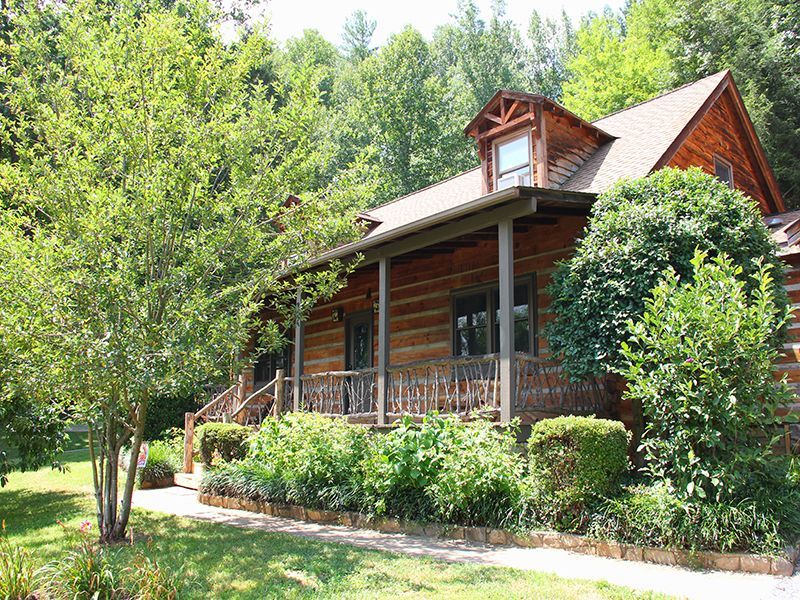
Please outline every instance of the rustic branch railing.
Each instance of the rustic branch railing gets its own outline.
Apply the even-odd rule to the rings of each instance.
[[[285,394],[280,393],[285,390],[285,379],[282,369],[279,369],[274,379],[248,396],[230,416],[233,421],[243,425],[254,426],[259,426],[267,415],[277,416],[282,413],[284,408]]]
[[[479,356],[449,357],[388,366],[388,402],[387,413],[393,415],[405,414],[422,415],[435,411],[464,415],[472,413],[485,413],[499,409],[499,358],[497,354]]]
[[[236,410],[238,403],[238,385],[234,384],[216,396],[207,404],[198,411],[193,414],[196,422],[201,419],[207,421],[221,421],[224,414],[230,414]]]
[[[301,376],[302,388],[301,410],[314,412],[332,416],[368,414],[377,411],[376,400],[377,396],[376,377],[376,368],[354,371],[332,371]]]
[[[560,363],[546,360],[521,353],[516,353],[516,395],[515,410],[519,412],[551,412],[560,414],[601,412],[605,410],[608,397],[605,381],[601,378],[579,381],[572,381],[565,377]]]

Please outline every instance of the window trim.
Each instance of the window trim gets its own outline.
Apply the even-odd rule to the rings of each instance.
[[[516,131],[498,138],[492,142],[493,174],[494,189],[497,190],[501,176],[499,165],[500,161],[498,149],[500,145],[513,141],[524,136],[527,138],[528,164],[530,185],[533,185],[533,163],[532,140],[532,131],[529,126],[524,132]],[[509,172],[522,168],[523,164],[506,170]]]
[[[456,299],[460,297],[484,293],[487,299],[487,354],[494,354],[493,348],[498,347],[500,341],[495,339],[495,330],[496,326],[495,315],[497,308],[494,304],[494,292],[499,291],[499,280],[451,290],[450,299],[450,329],[451,355],[458,356],[457,341],[456,336],[458,329],[456,321]],[[539,356],[538,296],[538,281],[536,271],[514,278],[514,287],[524,285],[528,287],[529,294],[528,303],[529,340],[530,353],[534,356]]]
[[[731,162],[717,154],[713,154],[714,176],[720,181],[727,184],[733,190],[735,186],[734,179],[734,172],[733,165]],[[726,183],[717,176],[717,163],[727,167],[730,173],[730,180]]]

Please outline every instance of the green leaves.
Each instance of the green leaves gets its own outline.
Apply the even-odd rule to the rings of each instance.
[[[624,397],[641,403],[646,423],[642,444],[646,460],[645,471],[658,480],[666,482],[679,498],[720,500],[747,497],[761,482],[772,460],[770,443],[777,412],[792,396],[784,381],[775,382],[772,367],[779,354],[774,342],[777,332],[786,325],[792,313],[773,283],[771,265],[761,263],[745,282],[742,267],[723,254],[709,260],[707,253],[697,250],[691,260],[695,275],[685,284],[674,270],[668,268],[648,299],[642,317],[628,321],[630,338],[621,350],[625,365],[620,371],[629,383]]]
[[[775,247],[754,203],[698,169],[687,171],[664,169],[642,179],[622,182],[601,196],[593,209],[591,220],[574,256],[559,266],[549,289],[556,318],[545,332],[551,349],[562,356],[565,367],[573,377],[580,378],[613,370],[619,365],[621,343],[628,337],[627,322],[643,313],[647,296],[659,280],[664,269],[671,268],[683,279],[689,278],[693,271],[692,258],[697,247],[713,256],[725,251],[742,271],[748,293],[755,292],[756,284],[748,277],[758,271],[760,261],[777,266]],[[775,280],[763,281],[764,285],[786,301],[780,287],[781,271],[773,269]],[[675,322],[673,334],[679,338],[680,324]]]

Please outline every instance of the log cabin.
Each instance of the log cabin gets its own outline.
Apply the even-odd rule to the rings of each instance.
[[[482,414],[504,422],[518,416],[524,423],[557,414],[596,414],[631,421],[631,410],[621,402],[616,388],[606,379],[570,381],[551,357],[542,330],[551,315],[546,289],[556,262],[571,256],[596,197],[620,179],[641,177],[664,167],[699,167],[756,201],[788,257],[790,291],[800,296],[800,213],[787,213],[777,184],[730,72],[723,71],[589,123],[545,96],[500,89],[464,129],[474,141],[480,166],[370,210],[364,217],[368,225],[361,238],[317,257],[310,268],[359,254],[364,258],[335,297],[314,307],[305,321],[295,323],[287,352],[263,355],[240,374],[238,381],[215,399],[217,413],[225,408],[244,423],[266,410],[306,410],[376,425],[389,424],[401,414],[420,416],[434,409],[468,417]],[[796,385],[800,380],[800,330],[794,327],[789,347],[795,356],[781,366]]]

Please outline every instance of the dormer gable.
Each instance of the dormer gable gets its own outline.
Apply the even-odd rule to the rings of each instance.
[[[545,96],[507,90],[498,90],[465,129],[465,133],[476,141],[482,168],[484,193],[516,185],[546,188],[557,188],[573,174],[600,146],[614,138],[600,129],[578,117]]]

